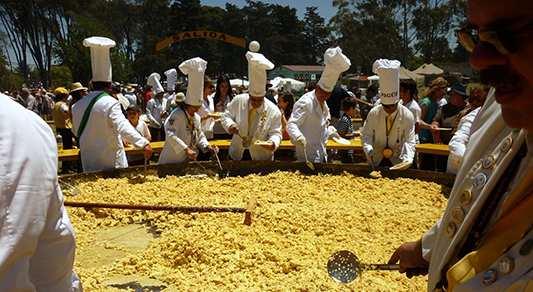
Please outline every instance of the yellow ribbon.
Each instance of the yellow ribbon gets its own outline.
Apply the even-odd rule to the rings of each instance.
[[[255,118],[256,108],[252,108],[249,115],[248,120],[248,137],[250,137],[251,131],[252,126],[254,118]]]

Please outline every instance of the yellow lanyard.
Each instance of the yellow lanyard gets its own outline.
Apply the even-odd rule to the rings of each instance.
[[[195,134],[194,127],[194,116],[191,116],[189,120],[189,115],[184,109],[185,116],[188,122],[188,124],[187,126],[189,127],[191,135],[191,141],[190,146],[193,147],[194,147],[194,138]]]
[[[324,118],[325,118],[326,115],[325,110],[324,103],[322,102],[320,102],[320,104]]]
[[[256,111],[256,108],[252,108],[249,115],[248,120],[248,137],[250,137],[251,131],[252,126]]]

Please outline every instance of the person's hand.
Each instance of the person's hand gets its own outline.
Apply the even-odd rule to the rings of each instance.
[[[219,149],[217,145],[209,145],[208,144],[207,149],[210,151],[214,153],[219,153]]]
[[[307,142],[306,138],[302,135],[300,135],[297,139],[296,141],[298,145],[299,145],[305,148],[307,144]]]
[[[439,128],[439,124],[433,123],[430,125],[430,128],[431,132],[435,133],[439,131],[439,130],[436,129]]]
[[[151,157],[153,153],[153,149],[151,148],[150,144],[146,144],[143,148],[143,154],[146,160],[147,160]]]
[[[406,273],[407,278],[411,278],[414,276],[427,275],[429,269],[420,267],[424,265],[429,265],[429,262],[424,259],[422,255],[422,245],[420,240],[413,242],[408,242],[403,244],[394,252],[392,256],[388,262],[388,264],[395,264],[399,261],[400,266],[399,271],[401,273]]]
[[[222,102],[220,102],[215,105],[215,110],[216,112],[220,112],[220,111],[222,108]]]
[[[340,134],[337,132],[333,132],[330,137],[330,139],[336,138],[339,139],[341,138]]]
[[[184,150],[187,153],[188,157],[188,161],[196,161],[197,153],[193,150],[188,147]]]
[[[234,124],[230,126],[228,130],[228,131],[230,134],[234,134],[238,135],[239,133],[239,129],[237,125],[238,124]]]
[[[153,121],[155,129],[156,128],[160,128],[161,124],[157,121]]]
[[[123,138],[122,139],[124,147],[128,147],[132,145],[128,142],[128,141]]]

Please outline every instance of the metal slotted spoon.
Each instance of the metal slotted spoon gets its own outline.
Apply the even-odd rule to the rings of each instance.
[[[75,187],[70,184],[69,184],[61,179],[58,178],[58,182],[66,186],[71,189],[71,192],[72,196],[76,196],[81,194],[82,192],[82,191]]]
[[[239,133],[236,134],[242,139],[242,143],[243,147],[247,148],[251,145],[252,141],[253,140],[249,137],[245,136],[243,136]]]
[[[356,279],[362,270],[399,270],[399,264],[365,264],[361,263],[355,254],[349,251],[345,250],[341,250],[333,254],[329,259],[327,264],[327,268],[329,276],[334,280],[339,283],[346,284],[351,282]]]

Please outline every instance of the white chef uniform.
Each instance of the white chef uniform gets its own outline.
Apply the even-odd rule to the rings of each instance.
[[[402,105],[398,104],[395,112],[391,114],[393,122],[388,141],[388,147],[393,150],[393,156],[389,159],[393,165],[405,162],[413,162],[416,142],[414,127],[414,119],[412,114],[409,109]],[[383,158],[382,151],[387,147],[387,134],[386,129],[387,125],[386,121],[387,117],[387,113],[383,110],[383,106],[380,105],[375,107],[369,112],[362,129],[360,137],[362,146],[365,153],[369,153],[370,149],[374,152],[373,157],[374,165],[377,166]]]
[[[439,289],[433,290],[436,284],[440,281],[442,268],[454,262],[454,258],[465,240],[470,228],[488,196],[497,183],[502,174],[506,172],[507,167],[524,142],[528,146],[526,155],[523,159],[514,178],[510,183],[504,196],[488,224],[487,229],[494,223],[504,200],[509,194],[522,181],[533,165],[533,134],[523,129],[513,129],[507,126],[502,118],[500,105],[495,102],[494,95],[494,90],[491,90],[482,109],[477,116],[472,126],[472,133],[460,168],[456,177],[446,210],[443,216],[422,238],[423,257],[430,262],[428,287],[429,291],[442,291]],[[501,250],[493,250],[498,259],[486,270],[481,271],[465,282],[456,286],[454,292],[469,291],[496,291],[501,292],[530,291],[533,284],[533,272],[532,268],[533,256],[532,250],[533,238],[533,232],[521,234],[519,241]],[[511,264],[500,264],[505,259],[511,259]]]
[[[58,161],[57,148],[52,130],[40,117],[28,111],[5,95],[0,94],[0,130],[2,134],[0,141],[0,285],[0,291],[55,291],[59,292],[82,291],[81,282],[73,270],[75,251],[75,239],[74,232],[63,204],[63,195],[58,185],[57,174]]]
[[[271,140],[275,146],[275,150],[269,150],[254,144],[250,145],[249,149],[252,160],[274,160],[274,152],[279,146],[282,140],[281,125],[281,114],[278,108],[271,102],[265,98],[262,105],[256,110],[250,130],[248,126],[250,113],[252,107],[249,101],[249,93],[238,95],[230,102],[226,111],[222,114],[221,123],[226,132],[232,124],[237,124],[241,135],[251,137],[253,142],[258,140],[263,141]],[[242,139],[237,135],[233,135],[229,151],[229,155],[234,160],[241,160],[245,149],[242,143]]]

